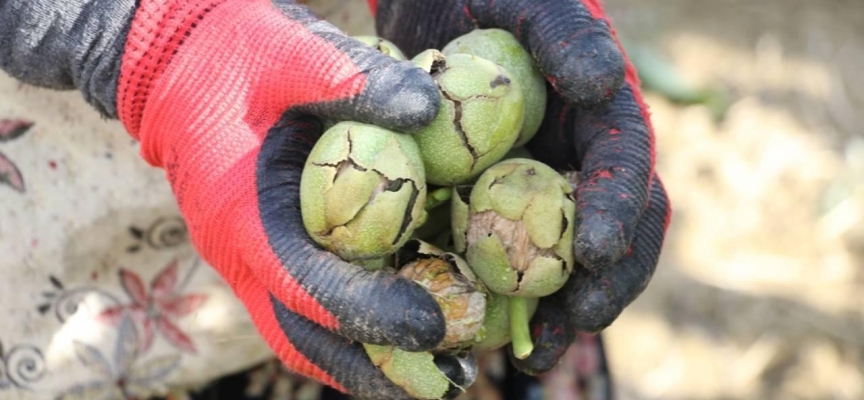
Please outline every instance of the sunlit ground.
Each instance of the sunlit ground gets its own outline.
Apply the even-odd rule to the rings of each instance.
[[[657,95],[649,95],[659,148],[658,166],[672,198],[675,214],[658,272],[647,290],[606,333],[620,399],[859,399],[864,398],[864,338],[861,289],[864,246],[864,119],[858,111],[864,103],[864,80],[857,76],[864,62],[864,3],[848,1],[652,1],[608,0],[608,6],[622,35],[668,58],[694,84],[717,85],[729,92],[733,102],[725,119],[715,123],[705,106],[675,107]]]

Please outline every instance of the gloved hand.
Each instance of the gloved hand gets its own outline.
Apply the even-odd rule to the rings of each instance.
[[[129,132],[140,141],[142,154],[153,166],[164,167],[198,252],[221,273],[247,307],[262,336],[289,368],[361,398],[403,398],[408,396],[372,365],[359,343],[391,344],[411,351],[429,350],[443,340],[445,331],[442,313],[436,302],[422,287],[404,278],[381,272],[368,272],[316,247],[304,230],[299,207],[299,183],[305,160],[322,129],[319,117],[370,123],[407,132],[431,121],[438,109],[438,91],[429,76],[409,63],[394,60],[350,38],[313,15],[306,7],[283,0],[141,0],[126,41],[117,88],[117,114]]]
[[[546,116],[537,136],[526,146],[535,158],[561,171],[579,171],[582,182],[577,191],[577,222],[574,245],[576,259],[579,264],[564,287],[556,295],[543,299],[531,325],[536,351],[526,360],[513,360],[520,369],[529,373],[539,373],[552,368],[574,339],[576,331],[597,332],[610,325],[645,288],[654,272],[671,212],[666,193],[654,170],[654,137],[647,109],[642,101],[636,71],[626,57],[598,0],[441,0],[431,1],[391,0],[370,0],[380,37],[393,41],[409,58],[428,48],[440,49],[450,41],[474,29],[498,28],[510,31],[534,57],[550,88]]]
[[[314,245],[304,229],[299,208],[299,183],[304,162],[322,129],[319,117],[365,122],[408,132],[431,121],[438,111],[438,89],[429,75],[405,62],[401,63],[352,39],[315,17],[307,8],[287,0],[0,0],[0,68],[25,83],[56,89],[81,91],[85,99],[106,118],[119,118],[131,135],[140,140],[142,156],[150,163],[165,170],[197,251],[221,274],[247,308],[260,333],[286,366],[359,398],[394,399],[409,397],[372,365],[359,342],[390,345],[416,351],[434,348],[445,336],[445,327],[440,307],[422,287],[400,276],[372,272],[345,262]],[[471,366],[443,357],[435,362],[459,385],[467,386],[475,371],[460,371]]]

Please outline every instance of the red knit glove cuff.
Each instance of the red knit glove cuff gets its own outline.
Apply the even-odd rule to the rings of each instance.
[[[126,42],[118,85],[117,103],[118,107],[118,117],[132,136],[140,140],[139,134],[144,108],[154,83],[161,75],[184,40],[204,16],[227,0],[141,0],[132,23]]]

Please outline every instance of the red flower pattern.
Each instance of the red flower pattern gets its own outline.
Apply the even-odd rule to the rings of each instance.
[[[133,272],[123,269],[119,273],[122,287],[132,300],[131,304],[110,308],[102,312],[98,318],[115,326],[121,321],[124,313],[128,311],[137,324],[141,326],[143,334],[142,343],[142,352],[151,347],[157,329],[166,340],[179,349],[192,353],[197,351],[192,339],[175,324],[174,320],[188,315],[198,308],[208,297],[204,294],[192,294],[182,295],[177,292],[178,277],[177,272],[177,261],[173,260],[151,282],[149,295],[141,278]]]
[[[22,175],[16,164],[11,160],[2,152],[0,152],[0,184],[5,184],[23,194],[26,190],[24,180]],[[33,122],[20,119],[0,119],[0,142],[6,142],[18,138],[26,132],[33,126]]]
[[[24,193],[26,189],[25,187],[24,180],[20,171],[14,163],[1,152],[0,153],[0,183],[8,185],[20,193]]]

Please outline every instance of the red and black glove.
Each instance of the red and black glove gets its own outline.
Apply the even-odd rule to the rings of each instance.
[[[561,171],[579,171],[582,182],[576,192],[578,210],[574,246],[577,265],[566,286],[555,295],[544,299],[532,323],[532,335],[536,344],[534,353],[526,360],[514,360],[522,371],[537,373],[552,368],[573,340],[576,331],[597,332],[611,324],[619,315],[646,287],[655,269],[671,213],[666,193],[654,170],[654,138],[647,108],[642,100],[636,71],[627,58],[598,0],[441,0],[420,2],[407,0],[370,0],[380,36],[393,42],[409,57],[429,48],[441,48],[450,41],[474,29],[499,28],[511,32],[533,56],[548,82],[549,96],[545,119],[536,137],[526,146],[535,158]]]
[[[316,247],[304,230],[299,207],[299,183],[305,160],[323,129],[319,117],[364,122],[407,132],[428,123],[438,111],[438,90],[429,76],[409,63],[399,62],[350,38],[313,15],[307,8],[289,1],[253,0],[141,0],[128,33],[117,88],[117,114],[129,132],[141,142],[143,157],[152,164],[164,168],[198,252],[219,271],[247,307],[262,336],[289,368],[361,398],[403,398],[408,396],[372,365],[359,342],[392,345],[415,351],[428,350],[442,341],[445,331],[442,313],[434,299],[418,284],[385,272],[368,272]]]
[[[392,399],[409,397],[372,365],[359,342],[396,346],[415,351],[432,349],[444,339],[445,327],[442,312],[435,300],[418,284],[393,274],[368,272],[316,247],[305,231],[299,208],[299,183],[305,160],[323,129],[319,118],[365,122],[407,132],[430,122],[438,112],[439,92],[431,77],[407,62],[399,62],[348,37],[290,0],[0,0],[0,68],[26,83],[57,89],[77,89],[104,117],[120,119],[130,134],[140,140],[142,156],[151,164],[165,169],[196,249],[221,274],[248,309],[262,336],[288,368],[360,398]],[[468,386],[476,373],[470,359],[462,362],[443,355],[435,361],[455,385]]]

